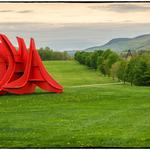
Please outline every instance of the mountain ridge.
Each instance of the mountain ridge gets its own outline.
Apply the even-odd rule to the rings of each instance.
[[[104,45],[96,46],[85,49],[85,51],[93,51],[97,49],[105,50],[108,49],[112,49],[112,50],[120,52],[120,51],[129,50],[129,49],[132,50],[150,50],[150,34],[142,34],[144,35],[140,35],[132,38],[115,38],[109,41],[105,44]]]

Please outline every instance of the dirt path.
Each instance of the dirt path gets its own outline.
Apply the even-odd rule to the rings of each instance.
[[[116,83],[111,83],[97,84],[92,84],[80,85],[72,86],[68,86],[66,87],[72,88],[85,87],[94,87],[106,85],[114,85],[123,84],[123,82],[118,82]]]

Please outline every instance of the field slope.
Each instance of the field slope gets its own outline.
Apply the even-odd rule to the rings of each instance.
[[[64,93],[58,94],[47,93],[37,89],[36,94],[26,95],[22,96],[16,95],[11,95],[11,94],[0,97],[0,147],[5,148],[23,147],[28,148],[38,147],[42,148],[65,147],[150,147],[150,87],[138,87],[126,85],[108,84],[114,82],[109,78],[105,78],[95,71],[88,69],[74,61],[53,61],[44,63],[49,71],[60,83],[64,85],[65,89]],[[83,85],[88,85],[93,83],[93,86],[80,86]],[[103,85],[96,85],[101,83]]]

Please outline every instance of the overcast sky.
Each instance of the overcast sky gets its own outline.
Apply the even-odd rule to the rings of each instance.
[[[150,34],[150,3],[71,3],[34,3],[24,3],[18,4],[14,3],[0,3],[0,33],[4,33],[12,40],[14,45],[16,45],[16,41],[15,37],[18,35],[24,38],[29,45],[29,37],[34,37],[36,41],[37,47],[43,47],[48,46],[56,50],[75,50],[84,49],[90,47],[104,44],[113,38],[124,37],[132,37],[137,36],[143,34]]]

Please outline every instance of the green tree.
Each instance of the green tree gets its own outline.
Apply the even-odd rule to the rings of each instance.
[[[126,71],[128,63],[127,61],[123,60],[117,62],[118,64],[117,76],[119,80],[123,81],[125,85],[126,79]]]

